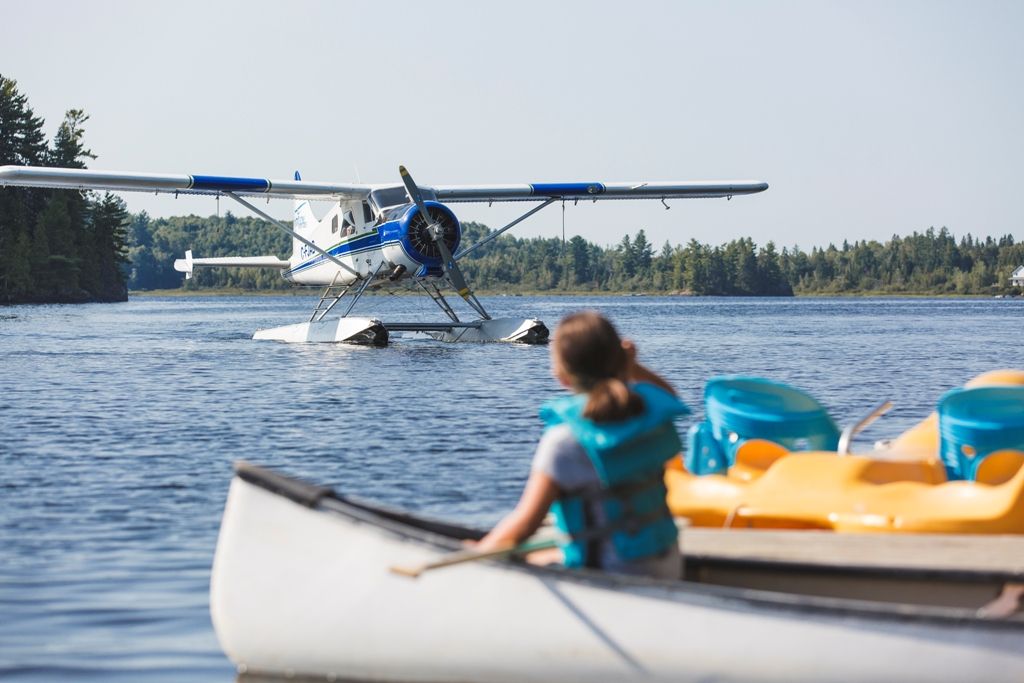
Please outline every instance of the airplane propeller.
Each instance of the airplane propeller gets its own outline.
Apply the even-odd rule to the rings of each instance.
[[[454,258],[444,239],[444,227],[433,220],[424,203],[421,192],[406,168],[400,164],[399,172],[407,192],[426,222],[428,231],[439,250],[442,260],[442,269],[453,285],[458,293],[466,302],[486,319],[490,319],[470,289]]]

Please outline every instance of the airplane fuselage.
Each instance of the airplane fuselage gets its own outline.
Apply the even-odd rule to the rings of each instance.
[[[440,277],[443,273],[440,252],[416,206],[409,202],[381,209],[365,202],[340,202],[322,219],[316,220],[305,202],[297,204],[293,226],[296,232],[347,266],[347,270],[313,248],[296,240],[289,267],[281,273],[287,280],[304,285],[344,285],[369,277],[396,280],[407,277]],[[442,226],[446,245],[452,253],[456,252],[461,240],[461,227],[454,213],[445,205],[435,201],[427,201],[426,205],[433,222]]]

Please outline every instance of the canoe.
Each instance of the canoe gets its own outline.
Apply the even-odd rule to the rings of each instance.
[[[905,569],[876,577],[887,583],[905,581],[923,590],[890,593],[884,600],[843,596],[848,577],[872,578],[860,570],[799,564],[801,592],[749,588],[742,576],[785,578],[785,565],[762,560],[687,558],[686,579],[671,581],[619,576],[594,571],[532,566],[517,560],[495,559],[455,565],[411,579],[389,571],[389,567],[427,562],[461,548],[460,540],[480,537],[479,531],[369,504],[241,462],[229,490],[212,570],[211,615],[220,645],[245,679],[273,675],[352,680],[481,682],[730,681],[1024,681],[1024,618],[1019,612],[977,609],[1024,580],[1024,572]],[[942,597],[959,591],[980,591],[975,603],[951,607]],[[717,574],[732,577],[715,584],[699,577]]]

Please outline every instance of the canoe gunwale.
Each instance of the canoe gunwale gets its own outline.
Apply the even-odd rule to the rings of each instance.
[[[872,601],[782,592],[606,573],[597,570],[531,565],[519,559],[488,559],[480,562],[504,571],[523,572],[535,576],[704,606],[741,611],[764,610],[834,618],[850,617],[890,623],[923,623],[937,627],[1024,631],[1024,619],[1017,616],[1004,620],[980,618],[971,609]],[[340,515],[400,539],[443,552],[463,549],[461,540],[482,538],[481,530],[421,517],[396,509],[339,495],[331,487],[314,485],[244,461],[236,461],[234,468],[239,479],[317,512]],[[697,557],[697,561],[747,568],[811,572],[820,574],[851,573],[890,576],[894,574],[931,579],[940,578],[958,581],[1020,580],[1020,575],[958,570],[862,567],[831,567],[805,562],[783,562],[771,560]]]
[[[431,545],[455,549],[461,548],[460,540],[477,540],[483,537],[483,531],[441,521],[417,516],[402,510],[387,507],[376,502],[364,501],[340,495],[331,487],[312,484],[245,461],[237,461],[234,466],[236,476],[267,491],[284,497],[307,508],[316,509],[325,505],[334,508],[340,503],[336,510],[367,522],[399,532],[404,536],[419,538]],[[410,534],[405,531],[410,527],[422,532],[418,534]]]

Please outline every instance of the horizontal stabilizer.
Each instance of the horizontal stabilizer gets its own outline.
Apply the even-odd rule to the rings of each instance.
[[[192,251],[186,251],[185,259],[176,259],[173,266],[176,271],[185,273],[187,279],[191,278],[193,269],[197,267],[229,267],[252,268],[268,268],[285,269],[290,266],[290,262],[273,256],[192,258]]]

